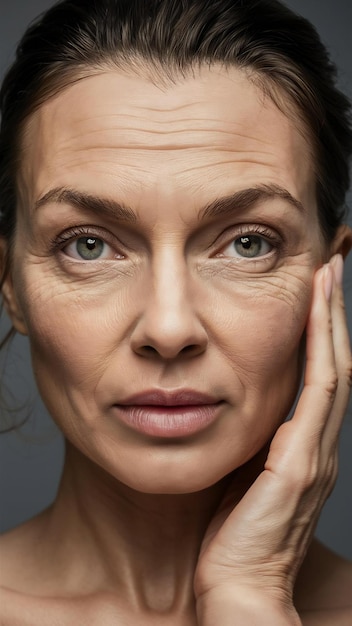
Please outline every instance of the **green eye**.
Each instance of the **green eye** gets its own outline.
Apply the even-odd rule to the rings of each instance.
[[[96,260],[101,257],[104,251],[105,243],[100,239],[93,237],[82,237],[78,239],[72,244],[76,247],[77,254],[83,259],[86,260]]]
[[[67,256],[78,260],[89,261],[93,261],[110,257],[112,252],[111,247],[102,239],[92,236],[85,236],[74,239],[63,248],[62,249]]]
[[[245,258],[254,258],[259,256],[263,256],[271,251],[272,247],[267,240],[260,236],[256,235],[247,234],[235,239],[233,244],[231,244],[232,254],[231,253],[230,246],[227,247],[228,253],[224,252],[225,256],[239,256]],[[233,254],[234,250],[237,254]]]

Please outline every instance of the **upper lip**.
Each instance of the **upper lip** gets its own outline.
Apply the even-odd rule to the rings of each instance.
[[[215,404],[219,402],[219,399],[195,390],[189,389],[168,390],[160,389],[150,389],[132,395],[117,404],[124,405],[175,406],[204,405]]]

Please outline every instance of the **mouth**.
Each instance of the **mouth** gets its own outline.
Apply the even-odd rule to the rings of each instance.
[[[204,430],[214,423],[218,417],[223,401],[198,391],[187,389],[174,390],[170,391],[158,389],[154,389],[141,392],[129,397],[120,403],[114,406],[115,415],[121,422],[133,430],[145,435],[166,438],[185,437],[193,435]]]

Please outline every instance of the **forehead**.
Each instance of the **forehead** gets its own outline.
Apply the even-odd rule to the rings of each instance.
[[[77,186],[96,193],[98,185],[107,186],[123,200],[129,201],[131,195],[157,194],[204,194],[208,196],[229,192],[248,183],[274,183],[285,187],[304,204],[315,204],[313,161],[309,143],[305,138],[301,121],[285,114],[241,71],[234,68],[228,70],[216,68],[202,68],[193,75],[168,86],[161,86],[144,77],[131,75],[115,70],[102,71],[78,81],[42,105],[29,119],[25,135],[22,165],[22,175],[29,202],[34,202],[54,186]]]

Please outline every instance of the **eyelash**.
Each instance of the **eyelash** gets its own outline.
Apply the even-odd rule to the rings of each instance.
[[[75,226],[70,229],[53,238],[50,243],[50,247],[51,251],[55,252],[56,250],[61,249],[66,245],[81,237],[89,237],[89,236],[98,238],[102,240],[113,247],[114,245],[116,248],[116,240],[114,243],[112,240],[113,238],[105,231],[103,231],[96,227],[90,226]]]
[[[226,237],[226,241],[221,247],[222,249],[226,247],[230,243],[245,235],[258,235],[262,237],[274,248],[279,249],[284,243],[283,237],[282,237],[277,233],[274,232],[265,225],[253,224],[241,224],[236,227],[236,231],[231,238],[227,239]],[[221,255],[221,252],[217,253],[217,254]],[[258,261],[258,257],[256,260]]]

